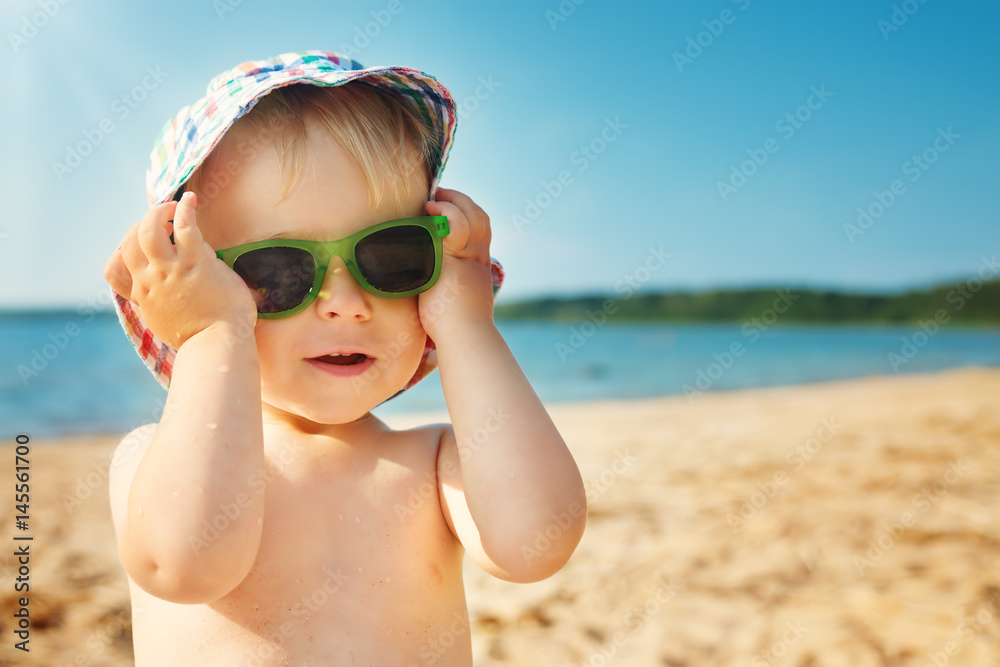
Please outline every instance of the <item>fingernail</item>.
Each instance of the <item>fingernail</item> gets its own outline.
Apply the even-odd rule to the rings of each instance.
[[[185,191],[182,195],[181,201],[187,200],[191,199],[189,198],[194,194],[190,191]]]

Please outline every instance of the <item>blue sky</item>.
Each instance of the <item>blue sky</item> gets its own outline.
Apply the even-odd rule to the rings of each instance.
[[[836,2],[733,0],[679,3],[552,0],[473,3],[445,0],[270,3],[254,0],[121,3],[106,0],[7,0],[0,11],[5,39],[0,47],[5,158],[1,163],[5,213],[0,220],[0,279],[16,288],[0,293],[0,308],[108,304],[101,269],[126,230],[146,212],[145,171],[155,135],[176,110],[201,96],[211,76],[240,62],[296,50],[350,48],[364,65],[402,64],[426,70],[451,89],[463,112],[443,185],[465,191],[492,215],[493,253],[508,270],[502,301],[552,294],[611,293],[625,276],[641,278],[643,289],[690,289],[768,285],[894,290],[968,278],[1000,248],[998,78],[1000,51],[992,34],[1000,21],[1000,5],[990,2]],[[67,174],[54,169],[71,148],[89,140],[91,151]],[[858,207],[875,214],[865,228],[857,227]],[[654,249],[670,259],[651,262]],[[916,166],[914,155],[934,162]]]

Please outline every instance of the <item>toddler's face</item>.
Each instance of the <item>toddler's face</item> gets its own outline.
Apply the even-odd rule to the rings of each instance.
[[[357,284],[340,258],[333,257],[318,297],[306,310],[284,319],[258,320],[255,331],[260,363],[265,420],[297,421],[302,418],[322,425],[352,422],[403,387],[417,369],[426,338],[417,313],[417,297],[388,300],[373,296]],[[338,240],[377,223],[399,218],[426,215],[427,181],[419,169],[407,174],[407,195],[400,206],[385,198],[377,207],[369,208],[367,187],[361,172],[344,149],[311,118],[306,121],[308,143],[302,168],[293,187],[279,203],[283,179],[272,143],[243,142],[253,130],[238,122],[232,127],[199,176],[197,221],[207,242],[216,250],[274,237],[323,241]],[[336,352],[361,352],[373,358],[356,367],[329,363],[337,357],[316,358]],[[225,184],[220,189],[207,184]]]

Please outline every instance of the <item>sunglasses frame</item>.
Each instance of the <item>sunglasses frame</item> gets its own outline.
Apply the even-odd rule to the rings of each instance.
[[[402,299],[427,291],[436,283],[441,271],[443,255],[443,237],[451,233],[446,216],[423,216],[386,221],[364,229],[342,239],[327,242],[290,239],[275,239],[248,243],[216,251],[216,255],[232,270],[239,257],[251,251],[266,248],[285,247],[303,249],[312,256],[316,267],[313,285],[301,303],[287,310],[268,313],[258,312],[258,319],[280,319],[294,315],[308,308],[320,292],[331,259],[336,256],[341,258],[354,278],[362,288],[376,297],[390,299]],[[361,272],[356,262],[355,251],[357,244],[368,236],[389,228],[415,226],[425,229],[430,233],[434,250],[434,268],[430,279],[420,287],[402,292],[385,292],[371,285]]]

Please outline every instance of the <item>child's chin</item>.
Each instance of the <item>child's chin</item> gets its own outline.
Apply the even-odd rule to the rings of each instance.
[[[263,401],[278,411],[318,425],[331,425],[347,424],[359,420],[389,396],[381,397],[371,396],[368,391],[363,395],[355,395],[344,395],[338,396],[286,397],[262,396]]]
[[[356,404],[347,409],[339,409],[335,411],[319,411],[309,419],[317,424],[332,425],[338,425],[352,423],[362,418],[373,408],[379,404],[376,403],[368,405],[364,405]]]
[[[315,403],[297,406],[296,412],[302,417],[317,424],[334,425],[351,423],[365,416],[368,412],[379,404],[380,400],[374,400],[368,397],[363,398],[357,397],[349,401],[341,399],[334,404],[319,405]]]

